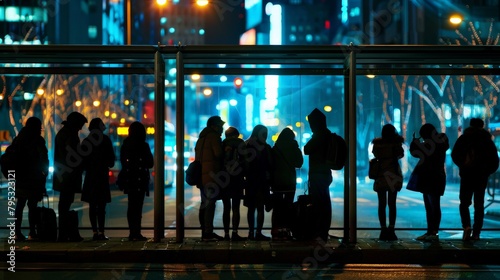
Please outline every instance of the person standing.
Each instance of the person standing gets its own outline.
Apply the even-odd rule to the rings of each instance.
[[[222,145],[224,153],[224,171],[228,173],[229,176],[225,186],[222,189],[223,214],[224,238],[225,240],[240,241],[246,240],[247,239],[238,235],[238,230],[240,222],[240,206],[244,191],[245,161],[244,163],[245,149],[245,142],[239,136],[239,131],[234,127],[229,127],[225,132],[225,138],[222,142]],[[232,211],[232,233],[230,238],[229,232],[230,217]]]
[[[56,135],[54,149],[54,168],[53,189],[60,192],[58,207],[59,223],[59,230],[58,241],[62,242],[69,241],[82,241],[83,239],[78,233],[71,237],[68,231],[69,223],[68,217],[71,205],[74,201],[76,193],[81,193],[82,186],[83,158],[80,152],[80,141],[78,133],[88,121],[83,115],[78,112],[73,112],[68,115],[66,120],[62,122],[63,126]]]
[[[149,144],[146,141],[146,130],[142,123],[135,121],[130,126],[128,130],[128,136],[124,141],[120,151],[120,156],[121,168],[118,179],[117,184],[128,196],[127,220],[129,227],[129,241],[144,241],[148,239],[141,234],[141,224],[143,207],[145,196],[149,196],[149,191],[150,173],[149,169],[153,167],[154,161]]]
[[[422,193],[426,212],[427,228],[427,232],[423,235],[415,239],[422,241],[437,241],[439,237],[438,233],[441,220],[441,214],[440,199],[444,194],[446,183],[446,179],[445,162],[446,152],[449,148],[449,140],[445,133],[438,133],[434,125],[427,123],[419,129],[420,138],[416,138],[414,132],[412,141],[410,145],[410,153],[413,157],[420,158],[415,169],[419,170],[415,173],[418,175],[417,186],[418,191]],[[419,139],[423,139],[422,143]]]
[[[246,142],[246,160],[248,168],[247,177],[247,186],[245,190],[245,200],[244,204],[248,207],[247,218],[249,229],[248,239],[252,240],[263,241],[270,240],[270,237],[266,236],[262,233],[264,218],[265,205],[270,197],[271,174],[272,166],[272,157],[271,146],[266,143],[268,135],[268,128],[260,124],[255,126],[249,138]],[[254,217],[257,212],[257,218]]]
[[[272,192],[274,206],[272,216],[272,236],[273,240],[291,240],[291,236],[292,216],[291,216],[296,189],[296,168],[302,167],[303,161],[303,156],[295,137],[295,133],[288,127],[282,130],[272,148],[273,163],[273,180],[271,188]]]
[[[452,160],[459,168],[459,174],[461,178],[459,195],[460,203],[459,208],[462,226],[464,230],[463,237],[463,241],[474,240],[479,240],[484,218],[484,198],[489,176],[495,172],[499,166],[499,159],[497,149],[492,139],[492,135],[484,129],[484,121],[478,118],[471,118],[470,125],[457,140],[452,150]],[[471,220],[469,207],[472,203],[472,199],[474,199],[474,222],[471,229]]]
[[[202,241],[217,241],[225,239],[215,233],[213,224],[215,212],[216,202],[221,193],[221,187],[217,182],[216,174],[223,170],[223,154],[221,137],[223,130],[223,125],[226,123],[218,116],[212,116],[207,121],[207,125],[200,133],[199,138],[195,146],[195,156],[196,160],[200,160],[202,167],[202,182],[200,187],[201,203],[199,211],[199,219],[202,231]]]
[[[314,228],[313,228],[315,239],[319,238],[321,241],[326,243],[328,239],[332,216],[332,211],[331,200],[329,191],[329,187],[333,180],[331,170],[326,163],[326,151],[331,132],[327,127],[326,117],[319,109],[315,108],[307,117],[312,133],[311,138],[304,147],[304,154],[309,156],[309,193],[311,197],[313,205],[314,223]]]
[[[35,240],[38,238],[36,230],[37,212],[37,203],[42,200],[43,196],[46,192],[45,186],[49,163],[45,139],[41,136],[42,124],[40,119],[35,117],[29,117],[26,123],[12,143],[16,150],[16,155],[20,161],[15,168],[16,176],[16,189],[15,196],[17,200],[15,211],[15,237],[16,241],[22,241],[27,238],[22,234],[21,229],[24,208],[27,202],[28,208],[28,218],[30,231],[29,232],[28,240]]]
[[[373,139],[373,145],[372,152],[374,156],[378,161],[379,171],[378,176],[374,181],[373,190],[377,193],[378,201],[378,216],[381,229],[379,240],[388,241],[393,241],[398,239],[395,233],[396,211],[396,204],[397,194],[402,188],[402,172],[398,160],[404,156],[404,151],[403,146],[404,138],[397,134],[396,128],[391,124],[387,124],[382,127],[381,137]],[[387,206],[389,210],[389,224],[387,228],[386,213]]]
[[[103,133],[106,127],[100,118],[93,118],[89,125],[90,134],[82,142],[82,150],[85,155],[84,159],[85,177],[83,184],[81,200],[89,203],[89,217],[93,232],[93,240],[108,240],[105,234],[105,224],[106,204],[111,202],[111,194],[109,184],[109,168],[114,166],[115,160],[115,156],[111,141],[109,137]]]

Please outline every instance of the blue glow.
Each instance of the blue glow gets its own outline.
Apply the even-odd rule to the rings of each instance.
[[[342,0],[341,15],[341,22],[345,24],[346,23],[348,22],[348,0]]]
[[[273,5],[272,9],[272,13],[270,17],[270,45],[282,45],[282,9],[281,5]]]

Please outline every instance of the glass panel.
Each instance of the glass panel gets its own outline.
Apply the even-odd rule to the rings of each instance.
[[[496,143],[498,139],[496,129],[499,120],[497,98],[499,90],[496,84],[496,76],[453,75],[431,76],[393,75],[395,76],[358,76],[356,85],[358,101],[357,112],[357,125],[358,207],[358,227],[373,229],[372,231],[361,232],[360,237],[378,237],[380,227],[377,212],[377,193],[373,191],[373,181],[368,178],[368,159],[372,158],[372,140],[376,137],[380,137],[382,126],[388,123],[393,124],[404,139],[405,156],[399,161],[403,172],[403,189],[398,194],[396,228],[399,237],[416,237],[426,232],[427,228],[425,207],[421,193],[409,191],[406,187],[408,179],[418,160],[411,156],[408,149],[414,132],[418,138],[420,127],[427,122],[433,124],[439,132],[444,132],[448,136],[450,148],[446,151],[446,188],[441,200],[442,217],[440,226],[441,230],[440,235],[445,239],[462,233],[459,209],[459,187],[460,179],[458,168],[451,159],[451,151],[457,139],[469,125],[470,118],[475,117],[485,120],[485,128],[492,133]],[[488,236],[495,233],[486,230],[497,228],[495,218],[486,214],[482,235]],[[494,199],[496,184],[489,184],[485,200]],[[473,205],[469,209],[473,214]]]
[[[247,140],[250,136],[254,127],[259,124],[265,125],[268,129],[267,143],[272,147],[281,131],[287,126],[295,132],[297,141],[301,151],[311,136],[311,132],[306,116],[316,107],[326,114],[328,129],[343,136],[344,119],[343,93],[342,95],[343,77],[335,76],[320,76],[234,75],[185,75],[185,121],[187,138],[184,152],[186,159],[184,169],[194,158],[194,146],[201,130],[206,127],[207,119],[213,115],[218,115],[226,122],[224,130],[231,126],[236,127],[240,133],[240,138]],[[330,187],[330,193],[333,209],[332,227],[339,229],[343,226],[343,171],[333,171],[334,182]],[[200,199],[199,190],[194,187],[186,185],[186,227],[192,229],[199,229],[198,215]],[[303,156],[304,162],[301,169],[297,169],[297,183],[294,201],[306,191],[308,176],[308,156]],[[240,235],[246,236],[248,224],[246,217],[248,208],[241,205]],[[223,229],[222,215],[223,203],[218,201],[216,207],[214,227]],[[265,235],[270,233],[272,212],[266,212],[264,221]],[[199,236],[199,230],[185,233],[188,235]],[[221,138],[225,139],[224,133]]]

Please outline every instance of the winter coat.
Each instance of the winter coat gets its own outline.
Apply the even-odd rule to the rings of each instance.
[[[20,161],[15,171],[16,173],[16,197],[33,198],[38,200],[42,200],[42,195],[46,193],[46,177],[48,173],[49,160],[48,159],[48,151],[46,147],[46,143],[43,137],[39,135],[40,131],[31,131],[24,127],[13,141],[12,145],[14,145],[16,149],[16,155]]]
[[[54,166],[53,189],[57,191],[80,193],[82,186],[83,158],[80,148],[80,140],[78,134],[79,129],[74,127],[71,123],[67,123],[60,129],[55,138],[54,153]]]
[[[200,160],[202,167],[202,185],[204,186],[210,183],[217,183],[216,177],[219,172],[223,170],[223,158],[224,154],[222,148],[222,141],[219,133],[217,133],[214,129],[210,127],[206,127],[200,132],[200,136],[196,144],[195,149],[195,156],[196,160]]]
[[[123,189],[125,194],[143,191],[149,196],[149,192],[150,174],[149,169],[153,167],[154,163],[154,159],[149,144],[142,139],[136,139],[129,136],[124,141],[120,151],[120,160],[122,169],[121,170],[118,179],[120,181],[126,181],[124,184],[117,182],[118,186]]]
[[[378,178],[375,179],[373,187],[373,191],[390,191],[394,190],[399,191],[402,189],[402,172],[398,160],[404,156],[404,151],[402,146],[403,142],[403,137],[398,137],[393,140],[387,140],[380,138],[376,138],[372,141],[373,145],[372,152],[374,156],[379,162],[379,171]]]
[[[470,176],[487,177],[498,169],[499,165],[499,159],[497,149],[492,139],[492,135],[483,128],[470,127],[464,130],[464,134],[458,138],[453,148],[451,156],[453,161],[459,168],[460,176]]]
[[[410,153],[413,157],[420,158],[415,168],[418,175],[417,189],[424,194],[438,195],[441,196],[444,194],[446,183],[445,161],[446,153],[449,147],[449,141],[447,136],[443,133],[438,133],[431,139],[427,139],[422,143],[417,139],[413,140],[410,145]]]
[[[322,112],[315,108],[308,117],[308,121],[310,125],[312,133],[312,137],[306,144],[304,147],[304,154],[309,156],[309,174],[317,174],[326,175],[331,177],[331,170],[326,164],[326,152],[331,131],[327,128],[326,121],[326,116]]]
[[[82,150],[88,151],[87,155],[84,158],[85,179],[83,184],[81,200],[87,202],[103,202],[107,203],[111,202],[111,197],[109,183],[109,168],[114,166],[115,160],[115,155],[110,138],[102,133],[103,132],[96,129],[91,131],[90,135],[82,141]]]
[[[264,143],[255,138],[250,137],[246,142],[246,160],[248,168],[247,177],[247,186],[245,194],[245,205],[251,207],[258,205],[264,204],[269,197],[271,188],[273,159],[272,158],[272,149],[270,145],[264,142]]]
[[[272,149],[273,162],[274,162],[273,166],[272,185],[272,191],[296,191],[296,168],[302,167],[303,161],[303,156],[294,135],[293,131],[287,128],[285,128],[280,134],[275,144]]]
[[[224,159],[223,161],[224,169],[227,173],[227,180],[223,181],[226,183],[222,186],[223,190],[223,197],[227,196],[231,198],[242,198],[243,190],[245,186],[245,182],[244,178],[246,174],[245,151],[246,146],[244,140],[234,137],[223,139],[222,143],[222,147],[224,152]]]

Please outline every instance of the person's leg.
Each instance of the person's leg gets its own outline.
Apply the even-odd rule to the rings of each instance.
[[[205,188],[201,187],[200,188],[200,199],[199,216],[199,221],[202,234],[202,238],[203,238],[205,230],[205,212],[207,201],[206,197],[203,190]]]
[[[397,191],[391,192],[390,190],[388,193],[388,199],[387,204],[388,202],[389,218],[389,227],[395,227],[395,225],[397,214],[396,202],[397,198]]]
[[[387,197],[388,197],[387,201],[389,212],[389,225],[387,229],[388,235],[387,237],[389,241],[394,241],[398,239],[396,233],[395,235],[395,230],[396,214],[397,216],[396,210],[396,206],[397,192],[395,191],[388,191],[387,193]]]
[[[253,206],[248,206],[247,219],[247,221],[249,229],[249,233],[248,238],[252,240],[255,238],[254,232],[255,228],[255,214],[256,208]]]
[[[291,230],[294,217],[292,216],[294,197],[295,199],[295,191],[289,191],[285,193],[284,198],[284,208],[285,214],[284,212],[285,218],[285,227],[288,235],[289,233],[290,235],[290,230]]]
[[[106,202],[101,202],[97,203],[97,221],[99,234],[98,237],[101,240],[108,240],[104,233],[105,233],[105,228],[106,208]]]
[[[428,195],[431,210],[430,221],[430,232],[435,235],[437,235],[438,234],[441,218],[440,197],[439,195]]]
[[[140,195],[136,192],[129,192],[128,195],[128,202],[127,217],[129,228],[129,239],[133,239],[137,237],[140,233],[138,228],[137,227],[137,211],[140,202],[138,196]]]
[[[323,240],[323,242],[327,242],[328,238],[328,233],[330,228],[332,216],[332,209],[330,195],[329,191],[329,187],[332,181],[331,176],[323,175],[318,175],[320,176],[315,176],[315,180],[311,180],[309,188],[310,194],[312,198],[314,207],[315,227],[315,237],[319,238]]]
[[[473,195],[474,199],[474,216],[473,231],[472,233],[473,239],[479,239],[481,231],[483,226],[484,216],[484,199],[487,182],[487,177],[485,181],[479,181],[478,184],[478,188],[475,190]]]
[[[37,238],[36,228],[36,224],[39,219],[38,218],[38,214],[37,210],[38,204],[38,200],[35,198],[30,198],[27,203],[28,207],[28,217],[30,230],[29,235],[30,238]]]
[[[237,233],[239,226],[241,217],[240,214],[240,205],[241,200],[238,196],[237,198],[232,198],[232,215],[233,213],[232,220],[232,232],[233,234]]]
[[[378,217],[381,230],[379,236],[379,240],[386,241],[388,240],[388,234],[386,216],[387,196],[387,191],[379,191],[377,192],[378,202]]]
[[[460,201],[459,209],[462,226],[464,230],[463,239],[466,241],[470,239],[471,229],[471,219],[470,214],[469,207],[472,203],[473,192],[473,188],[474,180],[471,178],[466,177],[462,177],[460,183],[459,199]]]
[[[96,239],[98,234],[97,221],[97,204],[93,202],[90,202],[89,205],[89,219],[92,229],[94,237],[94,239]]]
[[[15,211],[15,217],[16,219],[15,224],[15,228],[16,240],[20,241],[25,240],[25,236],[22,233],[21,228],[23,217],[23,213],[27,200],[27,198],[23,197],[18,197],[16,206]]]
[[[378,217],[380,226],[382,230],[386,228],[387,227],[386,216],[387,196],[387,191],[379,191],[377,192],[378,202]]]
[[[222,217],[224,230],[224,235],[225,239],[229,239],[230,220],[231,206],[231,199],[229,196],[225,196],[222,200],[223,206],[223,213]]]
[[[68,192],[62,191],[60,193],[58,206],[59,224],[59,235],[58,240],[61,241],[66,241],[69,237],[67,221],[67,217],[68,217],[71,205],[74,201],[74,195],[76,195],[72,192]]]
[[[431,232],[432,214],[432,209],[430,200],[429,195],[425,194],[423,194],[423,197],[426,214],[427,230],[427,234],[430,234]]]

